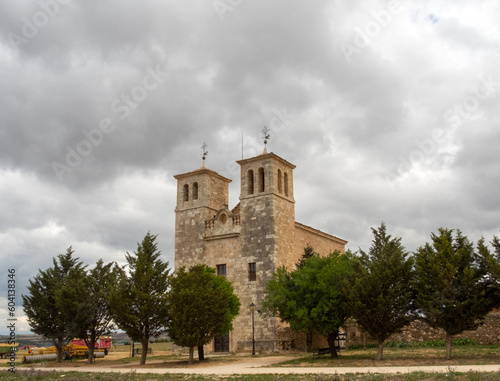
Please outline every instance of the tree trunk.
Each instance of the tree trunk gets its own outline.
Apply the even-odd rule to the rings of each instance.
[[[310,352],[311,350],[313,337],[313,333],[314,332],[310,331],[307,333],[306,340],[306,348],[307,352]]]
[[[378,344],[378,351],[376,359],[376,361],[381,361],[383,359],[383,355],[384,341],[379,339]]]
[[[90,347],[88,347],[88,351],[89,355],[87,361],[88,364],[92,364],[94,361],[94,347],[92,346]]]
[[[194,347],[189,347],[189,359],[188,364],[191,365],[194,363]]]
[[[63,348],[63,344],[62,340],[53,340],[54,345],[56,348],[56,361],[57,363],[61,363],[62,361]]]
[[[328,334],[327,340],[329,345],[330,352],[331,358],[337,358],[338,356],[336,349],[336,340],[338,333],[339,332],[334,332],[336,333],[332,333]]]
[[[140,365],[145,365],[146,363],[147,354],[149,341],[147,340],[149,339],[143,339],[142,341],[141,339],[142,351]]]
[[[452,348],[452,337],[447,331],[446,336],[446,360],[451,360]]]
[[[95,331],[91,333],[90,338],[84,340],[85,345],[87,346],[89,355],[87,361],[88,364],[92,364],[95,361],[94,352],[97,340],[96,336]]]
[[[201,346],[198,346],[198,355],[199,361],[203,361],[204,359],[204,350],[203,345],[199,345]]]

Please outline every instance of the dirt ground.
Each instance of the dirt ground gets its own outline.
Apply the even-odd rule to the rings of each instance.
[[[139,365],[140,356],[130,360],[130,351],[125,348],[118,348],[112,351],[103,359],[99,359],[93,364],[87,364],[85,359],[80,359],[57,364],[53,362],[41,363],[19,366],[26,367],[42,368],[48,370],[66,371],[70,369],[76,371],[105,372],[170,373],[201,374],[231,375],[238,374],[287,374],[294,373],[298,374],[319,373],[329,374],[364,373],[405,373],[417,371],[422,372],[447,372],[451,369],[466,372],[471,370],[485,372],[500,372],[500,357],[494,356],[499,362],[477,364],[471,362],[468,366],[458,358],[452,363],[444,361],[438,355],[435,360],[422,367],[414,358],[406,360],[403,356],[379,363],[370,360],[347,362],[330,361],[327,357],[315,362],[301,361],[305,353],[294,353],[252,357],[248,354],[230,355],[207,355],[205,361],[188,365],[187,356],[172,356],[172,352],[167,348],[153,348],[153,353],[149,355],[145,365]],[[413,356],[420,355],[425,356],[419,352],[415,352]],[[159,356],[170,356],[165,358]],[[287,365],[286,361],[292,363]]]

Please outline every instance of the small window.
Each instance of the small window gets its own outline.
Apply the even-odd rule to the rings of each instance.
[[[198,198],[198,184],[196,181],[193,185],[193,197],[192,195],[193,200],[197,200]]]
[[[256,281],[256,263],[249,263],[249,281]]]
[[[259,190],[260,192],[264,192],[265,190],[265,175],[264,168],[259,168],[259,172],[258,170],[259,176]]]
[[[286,172],[284,175],[284,188],[285,196],[287,196],[288,198],[289,194],[288,177],[288,175]]]
[[[183,190],[183,198],[185,202],[188,201],[189,201],[189,185],[187,184],[185,184]]]
[[[220,276],[226,276],[226,264],[221,264],[216,266],[217,268],[217,275]]]
[[[248,194],[253,194],[254,192],[254,174],[253,170],[249,170],[248,173]]]
[[[278,192],[281,194],[283,190],[282,191],[283,185],[283,177],[282,172],[279,168],[278,171]]]

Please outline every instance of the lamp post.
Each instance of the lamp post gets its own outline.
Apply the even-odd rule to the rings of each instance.
[[[256,308],[255,304],[253,302],[249,305],[252,315],[252,355],[255,355],[255,343],[254,326],[254,312]]]

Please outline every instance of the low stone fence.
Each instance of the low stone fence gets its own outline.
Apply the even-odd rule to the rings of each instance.
[[[409,343],[445,339],[445,332],[441,329],[435,329],[430,327],[427,323],[417,320],[406,327],[399,333],[393,335],[386,341],[401,342],[407,342]],[[461,334],[454,336],[454,338],[464,338],[477,340],[478,344],[500,344],[500,313],[490,313],[485,318],[483,324],[473,331],[465,331]],[[346,342],[347,346],[352,345],[364,345],[377,342],[371,337],[366,333],[361,331],[359,327],[354,321],[349,321],[346,325],[346,331],[347,337]]]
[[[404,342],[411,343],[445,339],[445,334],[444,330],[431,328],[427,323],[417,320],[406,327],[399,333],[392,335],[386,342]],[[461,334],[453,337],[460,338],[474,339],[480,344],[500,344],[500,312],[496,311],[487,315],[482,325],[473,331],[465,331]],[[278,327],[276,334],[276,345],[275,350],[279,351],[296,350],[306,350],[307,346],[305,334],[292,330],[288,327]],[[360,328],[353,319],[350,319],[345,326],[346,339],[345,343],[346,347],[353,345],[377,344],[377,341],[365,332],[361,331]],[[311,350],[328,346],[326,339],[315,333],[312,338]]]

